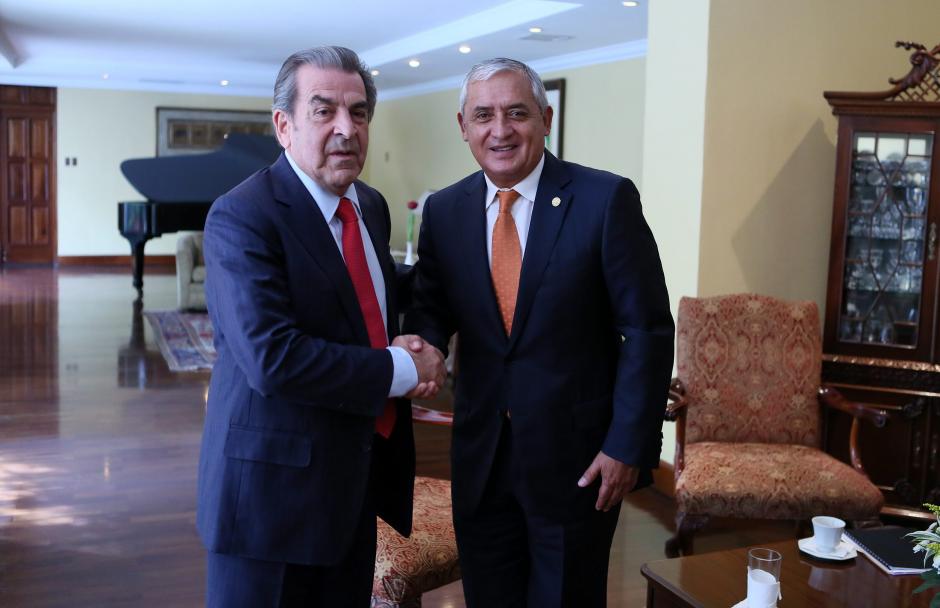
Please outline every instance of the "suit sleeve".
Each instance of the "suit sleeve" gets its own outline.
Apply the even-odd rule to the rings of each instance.
[[[322,407],[365,416],[374,416],[382,411],[392,378],[392,355],[386,350],[330,342],[304,332],[298,325],[293,311],[283,251],[279,234],[272,222],[254,209],[254,201],[222,197],[213,206],[205,224],[204,251],[207,268],[207,295],[211,317],[229,352],[253,389],[261,394],[315,407]]]
[[[455,330],[455,322],[451,313],[452,308],[448,302],[444,275],[435,241],[433,222],[431,215],[435,199],[433,195],[426,200],[419,234],[418,259],[413,271],[411,294],[411,307],[406,315],[404,328],[406,333],[418,334],[441,351],[446,356],[449,339]]]
[[[642,213],[639,194],[631,181],[622,178],[615,188],[604,217],[602,244],[603,271],[617,330],[622,337],[618,359],[613,399],[613,418],[602,449],[604,453],[624,463],[643,468],[653,468],[658,465],[661,451],[663,415],[673,363],[674,326],[661,263],[655,241]]]

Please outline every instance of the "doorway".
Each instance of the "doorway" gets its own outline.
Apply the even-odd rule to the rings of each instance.
[[[28,87],[3,85],[0,89],[0,264],[12,263],[53,264],[56,257],[55,125],[56,88]]]

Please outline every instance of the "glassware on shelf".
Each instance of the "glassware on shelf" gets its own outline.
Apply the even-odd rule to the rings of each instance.
[[[906,200],[909,212],[912,215],[921,215],[924,213],[926,206],[926,198],[924,189],[920,187],[908,187],[906,190]]]

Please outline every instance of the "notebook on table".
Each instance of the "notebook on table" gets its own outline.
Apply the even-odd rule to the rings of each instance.
[[[913,553],[914,543],[906,534],[919,531],[920,529],[897,526],[884,526],[886,527],[849,530],[844,530],[843,539],[852,544],[882,570],[892,575],[917,574],[924,572],[929,568],[924,568],[924,552]]]

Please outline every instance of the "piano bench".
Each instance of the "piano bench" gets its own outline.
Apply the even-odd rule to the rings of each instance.
[[[450,486],[450,481],[418,476],[415,480],[413,529],[410,538],[402,537],[383,521],[377,519],[377,542],[371,608],[420,608],[423,593],[460,579],[456,542],[452,520]]]

